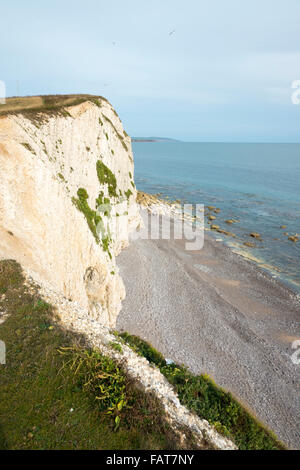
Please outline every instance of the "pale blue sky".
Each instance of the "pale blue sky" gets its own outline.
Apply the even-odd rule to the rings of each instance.
[[[130,0],[123,1],[83,0],[0,0],[1,13],[0,44],[0,79],[6,82],[8,96],[17,95],[17,80],[19,80],[21,95],[67,93],[91,93],[106,96],[116,108],[128,132],[132,135],[154,135],[200,141],[300,141],[300,107],[291,103],[291,82],[300,78],[300,0]]]

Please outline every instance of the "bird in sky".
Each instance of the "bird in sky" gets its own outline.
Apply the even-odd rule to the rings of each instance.
[[[169,32],[169,36],[173,35],[175,32],[175,30],[171,30],[173,31]]]

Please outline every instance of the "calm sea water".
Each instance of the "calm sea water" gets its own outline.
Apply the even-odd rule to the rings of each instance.
[[[278,276],[290,285],[294,291],[300,292],[300,240],[296,243],[291,242],[284,233],[291,235],[300,234],[300,144],[241,144],[207,143],[144,143],[132,143],[135,159],[135,181],[138,189],[150,193],[160,193],[173,199],[180,199],[189,203],[202,203],[206,205],[212,205],[221,209],[216,222],[220,227],[236,233],[237,239],[222,237],[224,241],[238,251],[255,259],[264,267],[270,266],[274,276]],[[262,241],[255,242],[257,248],[247,248],[242,244],[246,241],[255,241],[249,237],[250,232],[261,233]],[[238,223],[229,226],[224,221],[231,218],[238,219]],[[287,229],[281,229],[280,225],[286,225]]]

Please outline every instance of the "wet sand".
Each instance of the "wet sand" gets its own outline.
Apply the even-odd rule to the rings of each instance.
[[[293,341],[300,338],[300,299],[292,291],[251,262],[238,255],[221,243],[217,242],[206,234],[204,248],[198,251],[185,251],[185,240],[135,240],[118,256],[118,264],[126,287],[127,295],[118,318],[117,328],[138,335],[153,344],[167,358],[186,365],[195,373],[208,373],[221,386],[230,391],[282,440],[289,448],[300,449],[300,365],[293,364],[291,357],[294,352],[291,346]]]

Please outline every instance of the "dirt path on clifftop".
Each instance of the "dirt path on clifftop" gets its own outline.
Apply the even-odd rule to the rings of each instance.
[[[230,391],[291,448],[300,449],[300,365],[293,364],[291,357],[294,351],[291,347],[293,341],[300,338],[299,320],[300,316],[300,301],[285,287],[260,270],[256,265],[231,252],[228,248],[206,237],[204,249],[200,251],[186,251],[184,240],[136,240],[117,258],[128,296],[123,304],[123,309],[118,318],[117,328],[138,335],[151,343],[168,358],[188,366],[195,373],[205,372],[212,376],[217,384]]]

